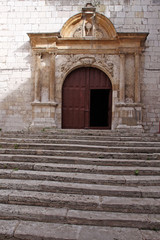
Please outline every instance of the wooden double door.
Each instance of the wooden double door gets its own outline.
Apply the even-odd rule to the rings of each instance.
[[[75,70],[68,75],[64,82],[62,92],[62,128],[75,129],[83,129],[87,128],[100,129],[111,129],[112,104],[112,85],[110,80],[106,74],[100,70],[96,68],[87,67],[83,67]]]

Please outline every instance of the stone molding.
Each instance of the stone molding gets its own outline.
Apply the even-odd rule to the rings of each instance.
[[[54,102],[32,102],[31,105],[34,106],[53,106],[54,107],[58,105],[58,103]]]

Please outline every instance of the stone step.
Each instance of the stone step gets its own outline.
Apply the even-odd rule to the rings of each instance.
[[[16,138],[16,139],[20,138],[24,139],[28,138],[33,139],[35,138],[40,139],[66,139],[85,140],[90,140],[117,141],[144,141],[142,142],[149,141],[160,141],[160,134],[143,134],[139,135],[127,134],[122,134],[118,133],[118,134],[109,133],[109,131],[106,135],[105,131],[102,131],[98,134],[95,133],[97,132],[91,132],[91,133],[87,131],[82,134],[75,133],[70,131],[62,133],[58,131],[54,133],[37,132],[33,133],[19,133],[15,132],[3,133],[1,134],[1,138]]]
[[[128,214],[116,213],[112,213],[89,211],[72,210],[68,212],[67,217],[68,219],[69,217],[68,223],[72,224],[76,224],[98,226],[120,227],[132,227],[141,229],[143,228],[160,230],[160,223],[159,218],[160,220],[160,215],[156,214],[155,216],[149,215],[138,214],[134,214],[126,213]]]
[[[113,240],[117,239],[152,240],[153,236],[159,240],[160,226],[160,137],[146,134],[122,134],[109,131],[61,130],[48,130],[37,133],[1,133],[0,144],[0,239],[4,240],[7,236],[10,240],[26,239],[27,240],[31,239],[84,240],[94,239]],[[124,228],[124,235],[122,239],[120,237]],[[128,234],[132,234],[132,239]],[[148,229],[147,231],[139,229]],[[83,236],[83,229],[85,233]]]
[[[29,149],[51,150],[59,150],[64,151],[62,150],[77,151],[86,151],[105,152],[117,152],[136,153],[160,153],[160,147],[139,147],[141,146],[136,147],[132,148],[134,147],[124,146],[126,147],[118,146],[120,147],[114,146],[106,146],[88,145],[83,145],[77,144],[79,145],[73,144],[52,144],[34,143],[21,143],[17,144],[9,143],[1,143],[1,146],[2,150],[7,148],[14,149]]]
[[[4,162],[1,163],[4,164],[4,168],[5,166],[5,162],[14,162],[15,164],[19,162],[23,162],[23,163],[27,162],[28,164],[39,163],[50,163],[71,164],[79,164],[88,165],[111,166],[131,166],[152,167],[160,167],[160,162],[155,156],[151,155],[144,156],[144,159],[140,159],[134,158],[136,159],[131,159],[129,154],[128,159],[119,158],[125,156],[123,153],[123,155],[121,154],[117,156],[117,159],[112,158],[112,159],[106,158],[109,156],[105,156],[99,155],[99,158],[93,158],[95,157],[88,158],[84,157],[80,157],[74,156],[76,157],[66,156],[48,156],[28,155],[7,154],[0,154],[0,160]],[[114,154],[112,157],[115,156]]]
[[[76,145],[74,144],[87,145],[106,146],[118,146],[137,147],[160,147],[160,142],[158,141],[146,141],[148,142],[140,141],[133,141],[125,140],[125,139],[120,141],[113,139],[115,140],[110,140],[104,139],[106,140],[90,139],[86,140],[82,139],[58,139],[52,138],[54,139],[36,138],[0,138],[0,146],[3,147],[7,146],[8,143],[10,143],[13,148],[16,144],[26,143],[25,144],[35,143],[38,144],[71,144]]]
[[[99,226],[120,227],[126,227],[143,229],[143,228],[160,230],[160,214],[142,214],[130,213],[110,212],[88,211],[68,209],[62,208],[50,208],[30,206],[16,205],[0,204],[0,219],[15,220],[20,219],[18,220],[31,221],[42,222],[70,224]]]
[[[115,152],[115,149],[112,149],[112,152],[105,152],[95,151],[97,152],[89,151],[77,151],[72,149],[72,151],[64,150],[43,150],[39,149],[35,150],[31,149],[0,149],[0,155],[2,154],[6,154],[31,155],[51,156],[61,156],[78,157],[97,158],[111,158],[115,159],[119,158],[122,159],[126,158],[135,159],[160,159],[160,153],[155,153],[152,148],[152,152],[150,153],[145,148],[146,153],[144,152],[132,152],[132,150],[131,148],[131,152]],[[127,151],[127,147],[126,150]]]
[[[141,167],[137,165],[138,166],[103,166],[93,165],[73,164],[69,164],[45,163],[38,163],[10,162],[5,161],[7,162],[0,161],[0,169],[15,169],[20,170],[18,169],[25,170],[45,171],[52,172],[69,172],[74,173],[72,172],[81,173],[97,174],[118,175],[138,175],[142,176],[144,175],[151,176],[156,175],[160,176],[160,168],[156,167]]]
[[[0,189],[20,190],[31,191],[42,191],[55,193],[54,192],[60,193],[81,194],[95,195],[94,194],[102,196],[108,196],[129,197],[138,197],[159,198],[160,196],[160,186],[124,186],[126,185],[117,186],[112,184],[108,185],[92,184],[81,183],[67,182],[61,182],[57,176],[57,181],[46,181],[38,180],[6,179],[1,179],[0,184]],[[63,177],[63,173],[61,173],[62,175]]]
[[[31,171],[20,170],[17,168],[15,168],[11,170],[6,170],[0,169],[0,178],[3,179],[11,179],[32,180],[41,180],[66,182],[91,184],[95,184],[110,185],[108,184],[116,185],[137,186],[159,186],[160,184],[160,176],[138,176],[130,175],[132,176],[126,175],[113,175],[93,174],[81,173],[63,172]]]
[[[46,192],[28,191],[20,190],[22,191],[14,190],[4,190],[0,189],[0,203],[3,204],[19,205],[34,206],[61,208],[65,208],[75,210],[85,210],[105,212],[111,212],[132,213],[155,214],[160,214],[160,200],[155,198],[135,197],[129,197],[119,196],[119,198],[111,196],[88,195],[68,193],[64,194],[65,193],[56,193]]]
[[[93,226],[69,224],[51,223],[27,221],[7,220],[0,220],[0,239],[4,240],[5,237],[9,240],[25,239],[28,240],[36,240],[40,239],[47,240],[51,239],[58,240],[94,240],[92,239],[101,240],[129,240],[127,239],[136,240],[159,240],[160,231],[154,231],[148,230],[141,230],[137,228],[125,228],[102,226],[104,227],[98,226]]]
[[[143,136],[155,136],[155,134],[149,133],[142,133],[132,132],[133,133],[127,132],[123,132],[123,133],[116,131],[108,130],[102,129],[104,130],[99,130],[93,129],[95,130],[89,129],[85,129],[87,130],[81,129],[42,129],[38,131],[17,131],[11,131],[7,132],[2,130],[1,133],[3,135],[14,135],[18,136],[25,135],[68,135],[66,134],[82,136],[84,135],[87,136],[93,135],[98,136],[140,136],[143,134]]]
[[[160,214],[160,203],[159,199],[151,198],[141,198],[133,197],[135,198],[118,197],[120,198],[114,197],[93,195],[71,194],[57,193],[43,192],[27,191],[21,190],[23,191],[11,190],[0,190],[1,195],[0,200],[1,205],[9,206],[6,204],[13,205],[21,205],[25,206],[29,208],[35,206],[53,208],[64,208],[72,210],[79,210],[103,212],[122,213],[129,213],[150,214]],[[3,213],[1,213],[4,209],[0,207],[0,214],[0,218],[3,219]],[[8,214],[8,219],[10,219],[11,214]],[[5,218],[7,218],[7,210],[6,214]],[[40,219],[37,220],[40,221]],[[44,219],[41,220],[44,221]]]

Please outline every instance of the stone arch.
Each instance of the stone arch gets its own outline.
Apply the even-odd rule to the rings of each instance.
[[[117,33],[114,26],[110,20],[102,14],[95,12],[94,18],[95,18],[94,24],[97,32],[97,34],[100,34],[101,32],[101,38],[110,39],[114,39],[117,37]],[[84,19],[83,18],[83,13],[78,13],[80,14],[77,14],[68,19],[64,25],[63,26],[60,33],[61,37],[66,38],[70,38],[75,37],[74,34],[77,31],[81,31],[81,29],[83,26]],[[82,36],[80,34],[79,36],[77,35],[79,37],[84,37],[82,33]],[[94,36],[97,38],[98,38],[98,36]]]
[[[112,86],[112,90],[114,90],[114,78],[109,71],[105,68],[97,64],[79,64],[74,66],[73,66],[68,70],[65,72],[61,80],[61,88],[63,88],[63,86],[64,82],[68,75],[76,69],[84,67],[87,67],[96,68],[100,70],[105,73],[108,78],[110,79]]]

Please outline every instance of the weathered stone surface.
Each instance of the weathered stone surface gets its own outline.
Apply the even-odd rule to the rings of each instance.
[[[67,214],[67,218],[69,223],[83,224],[101,226],[123,227],[142,228],[152,229],[155,227],[160,230],[160,221],[150,214],[149,218],[147,214],[140,214],[142,215],[137,214],[127,213],[128,214],[122,213],[116,213],[110,212],[112,213],[107,212],[85,211],[73,210],[69,210]]]
[[[30,144],[31,143],[50,144],[76,144],[85,145],[114,146],[122,146],[139,147],[137,146],[149,147],[154,146],[152,147],[160,146],[160,143],[154,138],[152,142],[151,140],[153,139],[149,138],[148,141],[144,141],[145,139],[143,138],[143,142],[140,136],[132,139],[123,137],[122,136],[121,141],[119,141],[120,137],[116,137],[112,136],[112,138],[106,135],[106,136],[94,136],[91,138],[86,137],[88,136],[82,136],[78,135],[74,137],[77,138],[73,140],[71,135],[67,136],[66,134],[65,139],[61,137],[63,136],[58,135],[45,136],[45,138],[42,136],[26,136],[25,138],[24,134],[21,138],[9,138],[6,136],[1,137],[0,142],[1,146],[5,144],[10,143],[10,144],[15,142],[20,143]],[[126,140],[130,140],[129,142]],[[135,140],[139,140],[138,142]]]
[[[143,197],[147,197],[145,198],[150,197],[160,198],[160,187],[159,186],[155,187],[153,185],[152,189],[151,187],[139,187],[140,192],[141,190],[142,196]]]
[[[143,230],[141,230],[142,238],[142,239],[149,240],[159,240],[160,232],[160,231],[157,231],[155,227],[155,231]]]
[[[0,219],[12,219],[10,220],[17,219],[29,221],[52,222],[66,222],[67,209],[61,208],[52,208],[42,207],[30,206],[7,204],[0,204]]]
[[[14,231],[15,231],[17,226],[19,225],[19,221],[14,221],[0,220],[0,239],[5,239],[12,238],[14,235]]]
[[[22,133],[16,133],[14,139],[11,140],[7,139],[9,135],[5,133],[6,140],[1,142],[9,142],[9,149],[0,148],[0,172],[0,221],[3,221],[2,226],[10,226],[11,233],[6,228],[0,229],[0,239],[19,240],[19,239],[30,240],[40,239],[47,240],[51,239],[64,240],[87,240],[93,239],[98,240],[104,239],[111,240],[145,240],[158,239],[160,226],[159,167],[160,160],[159,155],[155,154],[155,150],[157,151],[159,143],[158,136],[154,139],[153,135],[132,136],[128,134],[123,135],[114,132],[113,137],[110,133],[95,131],[87,131],[87,135],[84,130],[78,131],[71,130],[72,136],[67,129],[59,132],[37,133],[27,134],[22,137]],[[105,153],[101,151],[99,152],[65,150],[45,150],[44,147],[46,139],[51,141],[47,142],[47,147],[52,145],[52,138],[59,141],[52,147],[62,144],[67,135],[71,142],[77,139],[76,145],[95,147],[99,146],[96,137],[100,142],[101,150],[106,147],[116,149],[117,152]],[[25,149],[13,149],[14,144],[24,143],[20,146],[30,146],[31,150]],[[17,224],[13,231],[9,224],[15,220]],[[87,143],[91,138],[96,144],[92,145]],[[141,153],[135,151],[145,148],[145,152]],[[121,152],[128,147],[129,146],[129,152]],[[149,154],[147,150],[152,148],[153,153]],[[133,154],[130,149],[134,147]],[[65,141],[65,147],[69,146]],[[12,154],[7,154],[11,150]],[[118,146],[115,147],[114,141]],[[78,139],[84,139],[80,142]],[[38,138],[39,142],[35,143]],[[142,145],[143,136],[144,140]],[[108,138],[106,142],[102,144]]]
[[[43,206],[58,207],[65,207],[65,206],[73,208],[87,209],[91,209],[96,208],[99,204],[99,197],[97,196],[89,195],[69,194],[44,192],[28,191],[21,191],[16,190],[12,191],[9,191],[5,194],[9,193],[9,203],[12,204],[17,204],[15,203],[23,204],[28,205],[26,204],[33,205]]]
[[[28,181],[22,180],[15,180],[2,179],[0,183],[0,187],[4,189],[10,189],[32,191],[58,192],[60,191],[62,192],[66,192],[67,191],[71,193],[75,193],[92,194],[94,195],[94,191],[95,192],[100,195],[117,196],[117,195],[123,197],[121,196],[136,197],[141,197],[141,192],[142,188],[130,187],[123,186],[105,185],[88,184],[72,183],[64,183],[58,182],[31,180],[26,180]],[[150,189],[143,187],[143,191],[144,195],[148,190],[148,196],[152,197],[156,197],[156,186],[151,189]],[[61,173],[61,177],[65,174]],[[57,176],[59,176],[58,173]]]
[[[116,228],[104,227],[86,226],[82,226],[78,239],[79,240],[105,240],[129,240],[127,239],[136,240],[142,240],[142,238],[141,234],[139,230],[135,228],[131,229],[132,228]]]
[[[19,225],[15,232],[14,236],[17,238],[31,240],[43,240],[41,239],[48,240],[54,239],[57,240],[62,239],[69,240],[73,240],[77,239],[77,237],[79,230],[80,227],[73,225],[67,225],[48,223],[33,222],[29,222],[22,221]]]
[[[137,213],[160,213],[159,207],[160,208],[159,203],[160,205],[159,201],[156,200],[158,199],[148,198],[126,198],[120,197],[122,198],[103,196],[101,199],[101,205],[102,209],[105,209],[105,211],[115,211],[119,212],[120,210],[124,212]]]
[[[160,182],[160,177],[158,176],[150,176],[152,175],[148,176],[146,173],[146,176],[124,176],[127,185],[143,185],[145,186],[152,185],[150,186],[155,185],[159,186]],[[149,173],[149,170],[148,171]]]
[[[9,201],[9,197],[10,191],[6,190],[0,190],[0,202],[7,203]]]

